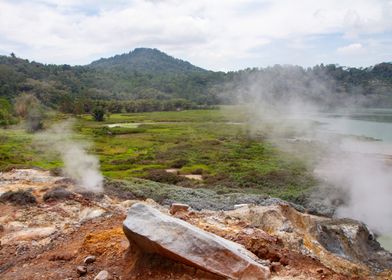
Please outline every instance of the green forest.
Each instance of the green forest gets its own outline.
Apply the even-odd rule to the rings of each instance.
[[[369,106],[386,107],[392,105],[392,63],[382,63],[366,68],[349,68],[336,65],[319,65],[309,68],[297,66],[277,65],[265,68],[253,68],[230,72],[216,72],[203,69],[184,61],[170,56],[156,49],[138,48],[128,53],[108,58],[103,58],[84,66],[56,65],[48,65],[19,58],[13,53],[9,56],[0,56],[0,124],[5,125],[15,122],[17,117],[24,117],[28,114],[38,116],[40,111],[50,108],[65,113],[79,115],[97,110],[106,113],[122,113],[158,111],[171,111],[187,109],[200,109],[211,108],[215,105],[237,103],[241,94],[241,102],[252,101],[258,93],[246,88],[251,83],[259,83],[258,91],[267,91],[280,98],[286,98],[300,95],[317,102],[321,101],[329,105],[335,106],[328,98],[331,94],[346,97],[362,97],[361,106]],[[26,112],[28,106],[34,112]]]

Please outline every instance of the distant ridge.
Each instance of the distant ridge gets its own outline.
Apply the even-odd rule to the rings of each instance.
[[[339,94],[355,99],[361,96],[360,106],[385,107],[392,108],[392,64],[387,62],[364,68],[344,67],[334,64],[322,64],[306,69],[300,66],[280,65],[264,68],[248,68],[243,70],[227,72],[216,72],[203,69],[183,60],[174,58],[157,49],[145,48],[137,48],[131,52],[97,60],[87,65],[79,66],[44,64],[20,58],[14,55],[0,57],[0,98],[4,97],[11,101],[17,96],[23,93],[33,94],[47,107],[67,109],[83,101],[88,109],[92,102],[101,101],[112,106],[111,111],[116,112],[112,107],[121,108],[113,105],[118,101],[129,100],[145,100],[163,104],[163,101],[180,99],[200,105],[230,104],[239,97],[237,93],[255,89],[248,83],[259,82],[264,84],[260,93],[267,91],[280,96],[290,96],[294,94],[300,94],[307,98],[314,97],[318,103],[320,98],[329,102],[339,100],[333,96]],[[322,82],[325,86],[311,86]],[[328,103],[329,107],[338,105]]]
[[[197,67],[186,61],[172,57],[157,49],[145,48],[137,48],[127,53],[118,55],[108,58],[102,58],[91,63],[88,67],[99,69],[116,70],[126,72],[137,72],[154,74],[165,73],[181,73],[183,74],[199,72],[207,72],[207,70]]]

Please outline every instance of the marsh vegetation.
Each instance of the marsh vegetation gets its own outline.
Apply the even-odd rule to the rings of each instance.
[[[89,148],[91,152],[99,157],[102,174],[110,179],[131,180],[138,178],[189,188],[213,190],[219,194],[242,193],[269,195],[293,201],[297,200],[315,184],[314,180],[305,163],[298,157],[282,151],[266,140],[262,132],[251,132],[247,124],[248,116],[244,108],[237,106],[230,106],[215,110],[193,110],[174,112],[159,112],[120,114],[113,114],[103,122],[95,122],[90,115],[84,115],[76,120],[74,127],[78,137],[91,140],[92,144]],[[57,154],[49,151],[37,144],[34,136],[17,126],[1,130],[0,147],[0,166],[3,170],[22,166],[46,168],[55,171],[62,167],[62,163]],[[66,118],[66,115],[56,115],[46,122],[48,126]],[[203,180],[195,180],[196,176],[183,176],[185,175],[196,175]]]

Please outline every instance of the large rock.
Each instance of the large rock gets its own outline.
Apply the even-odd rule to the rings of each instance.
[[[179,262],[232,279],[260,280],[269,278],[269,268],[257,262],[255,256],[240,245],[204,231],[179,219],[168,216],[149,206],[140,203],[136,203],[129,209],[128,216],[123,225],[124,233],[130,241],[135,243],[144,251],[150,253],[156,253]]]
[[[321,221],[317,221],[315,226],[311,230],[319,243],[328,251],[338,256],[353,262],[366,264],[369,268],[375,272],[379,272],[385,270],[392,270],[392,254],[383,249],[376,240],[375,237],[364,224],[354,220],[345,218],[347,219],[334,219]]]
[[[367,277],[376,275],[383,279],[392,279],[392,254],[381,248],[373,235],[369,231],[365,225],[357,221],[349,219],[334,219],[301,213],[296,210],[287,204],[278,204],[269,206],[260,206],[244,207],[231,211],[225,212],[225,216],[230,216],[242,221],[248,223],[253,227],[259,228],[281,240],[285,247],[305,255],[313,257],[320,261],[322,264],[336,272],[344,274],[348,276],[356,276]]]

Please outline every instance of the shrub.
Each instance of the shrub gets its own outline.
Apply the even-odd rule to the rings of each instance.
[[[185,159],[177,159],[179,160],[175,160],[171,165],[172,168],[181,168],[187,164],[188,164],[189,161]]]
[[[98,122],[104,121],[105,113],[104,109],[101,107],[95,107],[92,112],[93,119],[96,121],[100,121]]]
[[[7,99],[1,98],[0,99],[0,126],[7,126],[16,123],[16,119],[12,116],[12,109],[11,105],[8,101]]]
[[[146,176],[143,178],[157,182],[165,183],[170,184],[176,184],[182,181],[186,180],[186,179],[175,174],[167,172],[164,170],[150,170]]]

